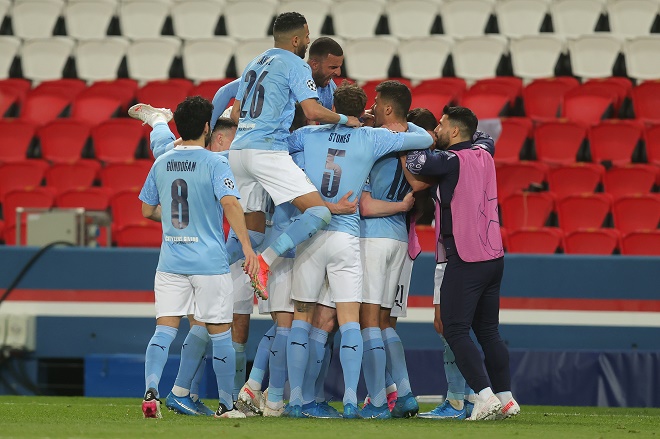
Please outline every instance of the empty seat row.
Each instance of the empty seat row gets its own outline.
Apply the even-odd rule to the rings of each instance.
[[[613,33],[629,36],[647,35],[651,32],[659,8],[656,0],[613,1],[606,4],[599,0],[500,0],[496,2],[489,0],[402,0],[387,2],[372,0],[313,1],[301,0],[284,0],[278,3],[266,0],[244,0],[224,3],[212,0],[199,0],[171,3],[160,0],[143,0],[118,3],[112,0],[63,2],[43,0],[25,0],[0,10],[0,20],[6,15],[11,17],[13,34],[23,38],[48,37],[59,31],[77,38],[99,38],[114,30],[129,38],[158,37],[168,25],[167,20],[171,17],[171,33],[184,38],[210,37],[221,32],[239,39],[264,37],[270,32],[274,16],[282,12],[295,11],[305,14],[312,35],[332,32],[347,39],[371,36],[377,33],[387,33],[404,38],[424,36],[440,32],[453,36],[477,36],[495,30],[506,36],[538,34],[542,30],[552,30],[557,34],[571,36],[593,33],[608,26]],[[57,29],[59,16],[63,16],[63,29]],[[116,15],[118,29],[111,29]]]

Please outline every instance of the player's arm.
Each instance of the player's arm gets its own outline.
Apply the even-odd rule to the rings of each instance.
[[[220,200],[224,213],[224,215],[242,246],[243,252],[245,256],[245,264],[244,268],[247,273],[252,276],[256,276],[259,266],[257,256],[252,248],[245,220],[243,209],[235,196],[229,195],[225,195]]]
[[[406,167],[407,163],[407,154],[403,154],[399,157],[402,164],[402,168],[406,179],[415,193],[428,189],[433,183],[432,179],[420,175],[416,175],[410,172]]]
[[[357,211],[358,199],[356,196],[353,202],[348,199],[353,195],[353,191],[349,191],[336,203],[332,203],[325,201],[326,207],[330,210],[331,214],[335,215],[348,214],[352,214]]]
[[[217,121],[217,120],[228,106],[231,99],[236,97],[240,82],[240,78],[239,78],[219,88],[215,94],[212,101],[213,106],[214,106],[212,114],[210,128],[213,129]]]
[[[476,131],[473,136],[473,145],[481,148],[487,150],[493,157],[495,153],[495,143],[493,138],[488,134],[484,132],[480,131]]]
[[[352,127],[360,127],[361,123],[358,118],[351,116],[340,115],[324,107],[315,99],[304,99],[300,104],[304,113],[308,120],[318,122],[324,124],[343,124]]]
[[[146,218],[157,222],[161,222],[161,206],[157,205],[153,206],[144,202],[142,204],[142,215]]]
[[[371,195],[371,193],[367,191],[363,191],[359,202],[360,214],[363,217],[386,217],[409,211],[413,206],[415,199],[412,192],[408,193],[401,202],[391,202],[375,199]]]

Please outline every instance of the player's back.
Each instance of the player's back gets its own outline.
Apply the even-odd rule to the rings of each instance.
[[[233,189],[233,181],[226,176],[231,175],[226,158],[199,147],[194,149],[172,150],[158,157],[149,174],[154,178],[160,201],[162,212],[163,241],[158,270],[182,274],[222,274],[228,272],[227,256],[225,248],[222,221],[222,210],[213,180],[218,178],[228,189]]]
[[[250,62],[243,73],[236,97],[241,102],[238,127],[231,149],[287,150],[286,140],[295,112],[295,102],[318,97],[315,84],[311,78],[311,68],[301,58],[289,51],[277,48],[271,48]]]

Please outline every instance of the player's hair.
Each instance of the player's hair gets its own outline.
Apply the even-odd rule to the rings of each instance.
[[[319,37],[310,45],[309,52],[309,59],[313,58],[322,59],[330,55],[339,57],[344,55],[341,45],[331,38],[327,37]]]
[[[275,20],[273,26],[273,34],[275,41],[292,32],[303,28],[305,24],[307,24],[305,17],[301,14],[297,12],[285,12],[278,15]]]
[[[425,108],[418,108],[413,109],[409,111],[407,117],[407,121],[413,123],[418,126],[428,131],[433,131],[438,124],[438,122],[435,117],[433,113],[429,110]]]
[[[478,119],[472,110],[468,108],[458,106],[454,107],[446,106],[443,109],[443,114],[447,115],[447,119],[454,125],[458,126],[462,138],[471,139],[477,129],[478,123]]]
[[[200,96],[188,97],[179,104],[173,114],[176,127],[183,141],[191,140],[195,140],[201,137],[204,131],[205,126],[211,119],[213,109],[213,105],[206,99]]]
[[[232,128],[237,128],[237,123],[235,123],[232,119],[224,117],[219,117],[216,122],[215,124],[212,132],[215,133],[222,130],[228,130]]]
[[[380,93],[380,98],[392,106],[395,116],[402,118],[406,117],[412,102],[412,97],[410,89],[404,84],[398,81],[392,80],[388,80],[382,82],[376,86],[375,91]]]
[[[342,114],[349,116],[360,117],[364,111],[367,100],[367,96],[363,89],[356,84],[352,84],[344,80],[334,93],[334,104],[336,112]]]
[[[290,132],[292,132],[299,128],[308,125],[308,120],[304,113],[303,109],[300,103],[295,103],[295,111],[293,120],[290,128]]]

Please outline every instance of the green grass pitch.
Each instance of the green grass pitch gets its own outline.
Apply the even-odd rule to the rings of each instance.
[[[341,439],[356,438],[463,438],[483,439],[508,438],[660,438],[660,409],[523,406],[521,415],[515,418],[494,422],[437,421],[418,419],[402,419],[381,421],[369,420],[330,420],[267,418],[252,418],[237,420],[181,416],[163,409],[164,419],[142,419],[139,399],[64,397],[30,397],[0,396],[0,437],[61,438],[186,438],[190,437],[207,438],[291,439],[302,438],[320,439],[325,438]],[[432,404],[421,404],[422,411],[432,409]],[[207,401],[209,407],[215,406],[214,401]]]

